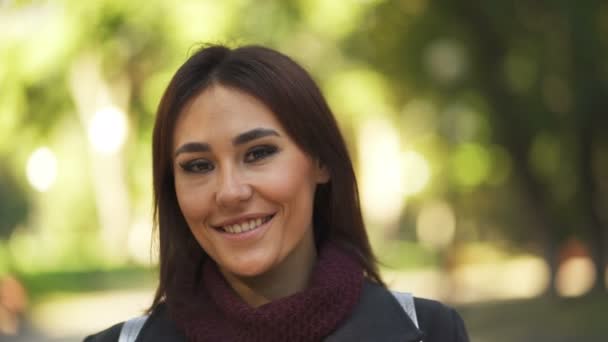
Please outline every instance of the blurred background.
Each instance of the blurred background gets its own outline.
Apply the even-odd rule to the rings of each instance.
[[[152,227],[151,132],[156,106],[172,74],[201,43],[263,44],[287,53],[311,71],[326,95],[340,123],[356,163],[365,218],[387,282],[396,289],[446,301],[461,311],[474,341],[605,341],[607,335],[608,181],[608,101],[608,3],[604,1],[450,1],[414,0],[178,1],[160,0],[32,1],[0,0],[0,341],[78,341],[88,334],[140,313],[151,301],[156,279]]]

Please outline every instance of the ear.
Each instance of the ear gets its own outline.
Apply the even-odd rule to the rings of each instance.
[[[316,171],[315,177],[317,184],[324,184],[328,182],[331,178],[329,171],[327,168],[324,163],[319,160],[316,160],[315,164],[315,173]]]

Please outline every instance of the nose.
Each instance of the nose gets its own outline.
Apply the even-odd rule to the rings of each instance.
[[[243,178],[239,171],[234,169],[225,169],[220,174],[216,195],[216,201],[220,206],[227,207],[236,206],[249,199],[252,195],[252,188]]]

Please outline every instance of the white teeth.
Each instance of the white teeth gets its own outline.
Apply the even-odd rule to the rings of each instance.
[[[224,231],[233,234],[243,233],[256,228],[266,221],[267,220],[260,218],[256,218],[258,219],[254,219],[238,224],[224,226],[222,227]]]

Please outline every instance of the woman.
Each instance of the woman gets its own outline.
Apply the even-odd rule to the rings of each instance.
[[[343,341],[468,341],[464,325],[457,313],[437,302],[418,298],[414,300],[419,329],[382,282],[366,233],[360,209],[354,172],[344,141],[327,103],[308,73],[288,57],[270,49],[254,46],[231,49],[221,46],[209,46],[198,51],[179,69],[167,88],[159,106],[153,136],[153,161],[155,208],[160,244],[160,281],[154,300],[136,341]],[[119,324],[89,338],[85,341],[116,341],[123,325]]]

